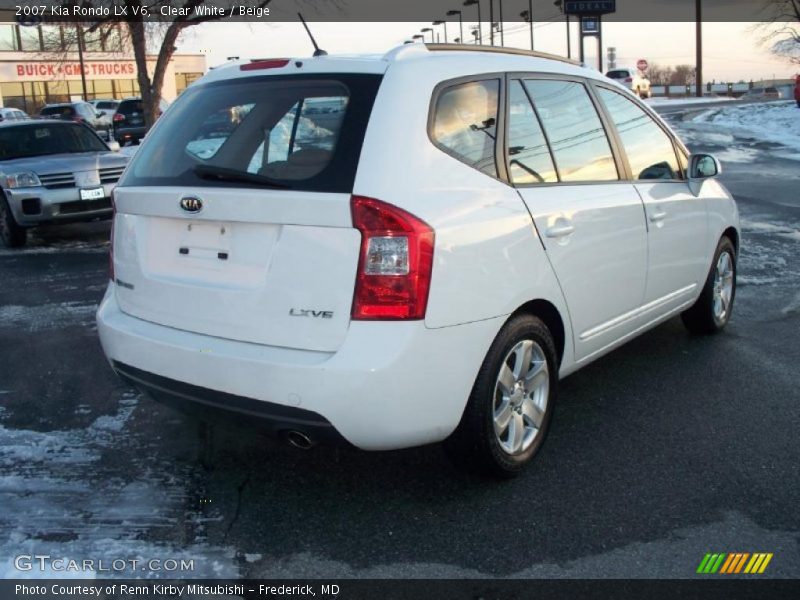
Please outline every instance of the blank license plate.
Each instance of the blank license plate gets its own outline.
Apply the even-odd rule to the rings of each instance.
[[[89,200],[100,199],[104,197],[104,190],[101,186],[100,188],[86,189],[80,189],[80,196],[81,200]]]

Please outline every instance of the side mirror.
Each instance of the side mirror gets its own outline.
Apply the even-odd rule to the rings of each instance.
[[[703,179],[717,176],[723,171],[720,162],[714,156],[706,154],[699,154],[690,156],[689,179]]]
[[[119,152],[121,148],[119,142],[112,140],[107,143],[109,150],[113,152]]]

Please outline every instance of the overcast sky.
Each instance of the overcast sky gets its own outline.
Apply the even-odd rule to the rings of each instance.
[[[210,23],[189,29],[179,44],[179,52],[206,52],[209,66],[222,62],[230,55],[244,58],[309,56],[312,48],[302,27],[299,23]],[[705,23],[704,28],[704,68],[706,80],[728,81],[770,79],[791,77],[800,69],[774,58],[759,43],[762,33],[753,30],[754,23]],[[604,23],[603,45],[617,47],[618,64],[635,64],[640,57],[661,64],[694,63],[694,23]],[[431,23],[373,23],[353,22],[341,23],[321,22],[309,24],[320,46],[331,53],[385,52]],[[562,55],[566,53],[566,27],[563,21],[537,24],[534,31],[536,49]],[[526,23],[506,23],[505,42],[507,46],[529,48],[529,31]],[[587,62],[595,66],[597,52],[595,39],[586,38]],[[447,23],[449,40],[459,35],[457,21]],[[573,57],[577,57],[577,25],[572,25]],[[437,26],[440,37],[444,42],[442,26]],[[465,22],[465,36],[469,37],[468,26]],[[488,31],[488,25],[484,22],[484,32]]]

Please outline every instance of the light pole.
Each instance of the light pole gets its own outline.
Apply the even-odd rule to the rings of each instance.
[[[563,5],[563,0],[555,0],[553,4],[560,9],[565,16],[566,28],[567,50],[567,57],[571,59],[571,45],[570,22],[569,15],[567,14]]]
[[[462,10],[450,10],[446,12],[446,16],[453,16],[457,14],[459,18],[459,30],[460,36],[457,41],[463,40],[463,27]]]
[[[420,30],[423,34],[429,32],[431,33],[431,43],[435,42],[434,41],[434,33],[432,28],[428,27],[424,28],[423,28]]]
[[[499,21],[500,43],[501,47],[504,46],[504,33],[503,10],[503,5],[502,0],[498,0],[499,12]]]
[[[489,0],[489,12],[490,34],[490,45],[494,47],[494,25],[495,27],[494,18],[494,0]]]
[[[431,23],[435,26],[438,25],[443,25],[444,29],[444,37],[445,43],[448,43],[447,29],[445,20],[438,20]]]
[[[478,24],[477,30],[478,34],[477,37],[477,43],[482,45],[481,17],[480,0],[465,0],[463,3],[464,6],[470,6],[475,5],[477,6]]]
[[[696,0],[696,77],[696,97],[703,97],[703,91],[702,87],[703,77],[702,40],[702,0]]]
[[[520,15],[523,19],[525,21],[529,23],[530,35],[530,40],[531,50],[534,51],[534,26],[532,8],[532,0],[529,0],[529,9],[521,12]]]
[[[412,40],[423,40],[423,44],[424,42],[424,36],[420,34],[416,34],[412,36]]]

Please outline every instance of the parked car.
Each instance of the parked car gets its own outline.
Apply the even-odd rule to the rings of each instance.
[[[756,87],[749,90],[742,96],[743,99],[750,100],[779,100],[783,97],[780,91],[777,87],[771,86],[766,87]]]
[[[0,107],[0,122],[17,121],[27,120],[30,119],[29,115],[23,111],[19,109],[13,108],[8,108]]]
[[[794,97],[797,103],[799,109],[800,107],[800,76],[799,74],[796,78],[795,82],[794,93]]]
[[[628,88],[642,99],[650,98],[652,94],[651,89],[651,84],[649,80],[642,72],[635,68],[624,67],[608,71],[606,74],[607,77],[616,81]]]
[[[109,287],[96,315],[101,343],[114,371],[163,402],[260,418],[272,431],[302,449],[324,441],[344,442],[365,450],[394,449],[442,441],[455,460],[502,475],[515,475],[538,451],[548,430],[559,380],[656,325],[679,314],[692,332],[722,331],[730,319],[735,291],[740,219],[733,198],[716,179],[720,162],[706,154],[692,155],[657,114],[614,82],[572,63],[504,49],[440,47],[414,43],[378,57],[256,61],[219,67],[183,92],[143,142],[114,192],[116,208]],[[340,108],[330,113],[306,110],[320,97]],[[226,128],[210,127],[224,111],[242,117]]]
[[[88,102],[92,104],[96,111],[104,113],[101,119],[108,125],[109,129],[113,128],[113,117],[116,111],[120,101],[115,99],[93,99]]]
[[[110,121],[104,119],[105,115],[103,111],[97,112],[92,104],[85,102],[71,102],[71,103],[46,104],[40,111],[39,117],[51,119],[58,119],[72,121],[85,124],[96,131],[107,140],[111,140],[111,126]]]
[[[120,148],[116,141],[106,144],[94,131],[84,124],[54,120],[30,120],[0,123],[0,186],[2,193],[0,200],[0,238],[7,247],[17,247],[25,244],[29,228],[45,224],[96,220],[112,217],[111,193],[126,165],[128,158],[114,152]]]
[[[123,144],[129,143],[137,143],[144,137],[147,132],[147,128],[145,123],[143,103],[140,97],[134,98],[127,98],[121,101],[113,118],[114,137]],[[163,100],[160,103],[159,115],[165,111],[168,106],[167,102]]]

